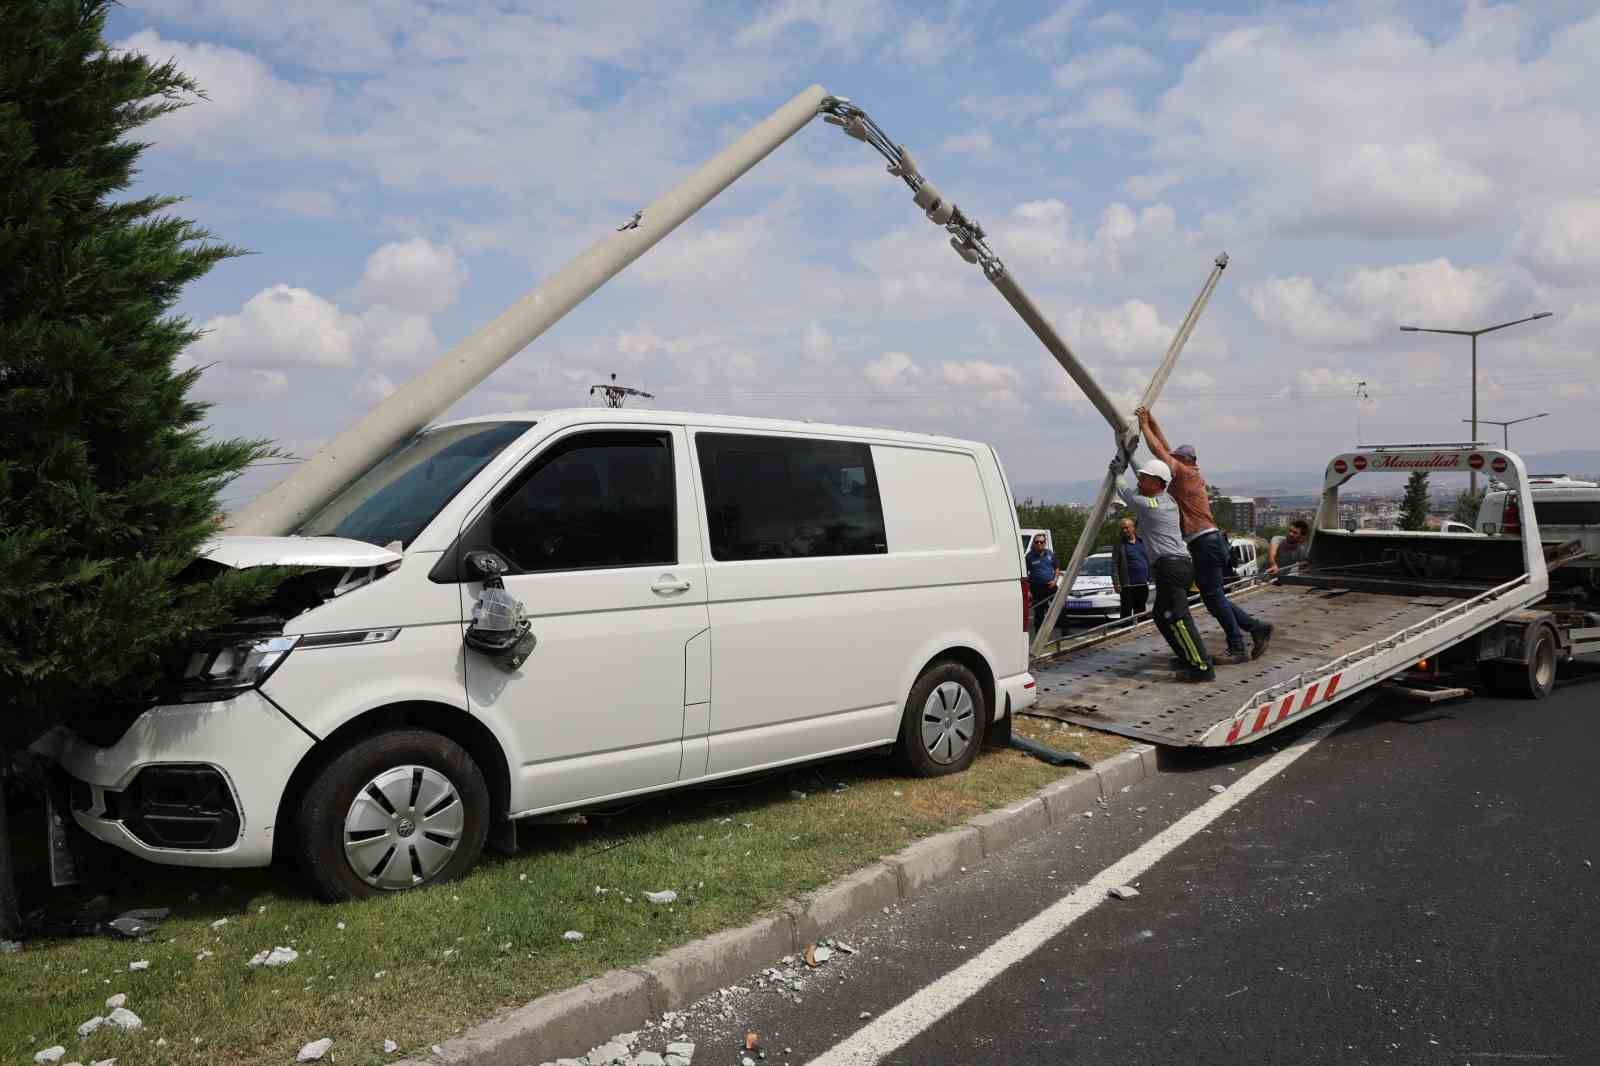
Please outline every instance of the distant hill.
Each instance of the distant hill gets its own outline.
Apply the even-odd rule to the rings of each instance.
[[[1324,470],[1320,467],[1284,467],[1229,468],[1216,472],[1205,470],[1208,478],[1224,494],[1274,497],[1320,493]],[[1531,473],[1566,473],[1575,477],[1600,476],[1600,449],[1570,449],[1561,451],[1523,455]],[[1012,488],[1019,498],[1031,498],[1036,502],[1090,504],[1101,483],[1097,480],[1049,482],[1015,482]]]

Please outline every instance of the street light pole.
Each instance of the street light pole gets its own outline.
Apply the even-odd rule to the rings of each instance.
[[[1553,312],[1543,311],[1526,317],[1475,330],[1465,330],[1407,326],[1399,326],[1402,332],[1425,332],[1467,336],[1471,338],[1471,370],[1472,378],[1471,405],[1472,415],[1471,421],[1473,439],[1476,440],[1478,435],[1477,362],[1477,338],[1481,335],[1523,323],[1552,316]],[[1476,493],[1477,471],[1472,471],[1470,475],[1470,491]]]
[[[1549,416],[1547,412],[1546,412],[1511,420],[1503,420],[1481,419],[1485,423],[1493,425],[1501,425],[1503,432],[1503,447],[1509,451],[1509,426]],[[1465,423],[1469,419],[1463,419]]]

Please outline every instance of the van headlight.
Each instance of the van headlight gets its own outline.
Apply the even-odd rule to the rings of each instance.
[[[238,639],[196,650],[189,655],[182,675],[171,694],[179,702],[208,702],[230,699],[259,686],[275,671],[300,640],[299,636],[270,636]]]

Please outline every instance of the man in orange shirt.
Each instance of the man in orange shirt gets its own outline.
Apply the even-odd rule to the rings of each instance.
[[[1173,476],[1167,490],[1177,504],[1184,538],[1195,565],[1195,580],[1207,609],[1223,629],[1228,643],[1228,660],[1242,662],[1261,657],[1265,653],[1273,631],[1271,624],[1258,620],[1228,599],[1223,589],[1228,569],[1228,542],[1213,518],[1205,482],[1198,469],[1196,452],[1190,444],[1171,449],[1149,409],[1141,407],[1136,412],[1142,434],[1150,451],[1171,467]],[[1247,650],[1243,640],[1246,633],[1250,634],[1252,646]]]

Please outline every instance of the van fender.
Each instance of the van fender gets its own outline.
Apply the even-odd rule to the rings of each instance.
[[[932,663],[945,659],[961,661],[974,668],[985,695],[991,720],[1003,713],[1003,699],[997,691],[996,684],[999,673],[995,667],[996,658],[991,644],[975,630],[964,626],[937,633],[919,644],[902,676],[897,703],[901,713],[894,719],[897,732],[905,710],[905,702],[918,678]]]

